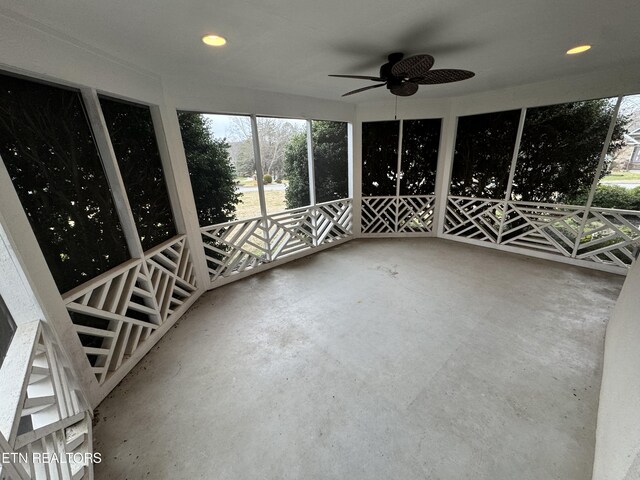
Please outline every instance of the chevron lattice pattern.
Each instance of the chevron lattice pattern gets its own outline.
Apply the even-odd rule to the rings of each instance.
[[[352,202],[348,199],[320,204],[316,206],[316,221],[315,228],[317,245],[327,243],[348,237],[352,234],[353,222],[353,215]]]
[[[635,252],[640,246],[640,212],[595,208],[591,208],[585,224],[584,232],[577,250],[576,258],[607,264],[628,267],[633,261]]]
[[[175,312],[196,289],[195,277],[191,255],[184,235],[180,235],[145,253],[145,260],[133,259],[63,295],[66,305],[98,382],[103,383],[110,373],[119,369],[150,335]]]
[[[362,197],[362,209],[361,213],[362,223],[362,231],[363,235],[372,234],[423,233],[428,233],[432,231],[435,196],[408,196]]]
[[[444,233],[446,234],[495,243],[499,241],[501,219],[504,215],[504,202],[496,200],[472,198],[468,197],[456,197],[450,196],[448,200],[445,218],[444,229]]]
[[[211,280],[231,276],[290,255],[314,248],[322,244],[336,241],[352,235],[353,208],[351,198],[286,211],[255,218],[230,222],[201,228],[205,251]]]
[[[515,246],[554,253],[559,253],[565,256],[571,256],[578,238],[584,213],[584,207],[548,204],[536,204],[525,202],[508,202],[507,214],[504,219],[500,241],[501,244]]]
[[[315,227],[315,210],[311,207],[306,207],[287,211],[268,216],[269,232],[270,256],[271,261],[275,260],[280,257],[313,247],[314,243],[313,235]]]
[[[267,232],[263,219],[261,217],[231,222],[202,228],[201,231],[210,277],[212,281],[220,277],[242,272],[253,268],[268,261],[269,250],[267,239]]]
[[[67,478],[71,479],[92,478],[92,465],[86,455],[92,453],[91,436],[91,421],[87,406],[79,391],[70,368],[59,347],[47,332],[47,327],[41,322],[32,322],[19,326],[0,373],[3,386],[3,393],[0,407],[3,412],[13,413],[12,417],[4,417],[0,424],[0,451],[14,454],[17,459],[3,472],[1,478],[29,479],[42,478]],[[56,454],[62,461],[58,463],[46,463],[36,457],[44,454]]]

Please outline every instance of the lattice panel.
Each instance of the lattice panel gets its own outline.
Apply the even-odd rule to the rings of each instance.
[[[361,214],[362,234],[375,234],[396,233],[397,229],[397,206],[396,197],[362,197],[362,204]]]
[[[193,262],[185,236],[181,235],[147,252],[144,260],[134,259],[63,295],[66,305],[98,382],[103,383],[110,372],[116,371],[144,342],[163,323],[195,292],[196,286]]]
[[[353,224],[353,212],[351,200],[345,200],[318,205],[316,208],[316,222],[315,226],[316,244],[318,245],[342,239],[352,234]]]
[[[153,287],[146,274],[146,266],[139,260],[133,260],[97,278],[93,281],[69,293],[63,297],[97,379],[100,383],[104,381],[109,371],[115,371],[162,322],[155,299]]]
[[[450,196],[448,200],[445,218],[444,233],[457,236],[494,243],[497,243],[500,232],[500,225],[502,217],[504,214],[504,202],[493,200],[464,197],[456,197]]]
[[[426,233],[432,231],[435,197],[432,196],[400,197],[397,200],[397,232],[402,233]]]
[[[3,370],[2,374],[11,377],[18,372],[24,373],[24,382],[13,382],[11,386],[3,385],[3,389],[21,385],[22,391],[4,392],[5,398],[20,398],[15,410],[3,404],[1,408],[6,412],[13,412],[13,421],[4,424],[0,440],[0,450],[11,454],[14,461],[3,470],[0,478],[31,479],[68,478],[79,479],[92,477],[92,464],[87,456],[92,453],[91,436],[91,421],[88,410],[76,385],[70,368],[58,345],[47,335],[41,321],[19,327],[15,337],[16,343],[9,349],[3,368],[13,368],[12,372]],[[44,453],[57,455],[61,462],[47,463],[41,458]]]
[[[270,256],[271,261],[281,257],[314,247],[315,215],[315,209],[310,208],[296,209],[268,216],[269,232]]]
[[[261,217],[247,220],[238,221],[207,227],[201,229],[206,256],[211,280],[214,280],[221,276],[227,276],[253,268],[268,261],[269,249],[267,239],[267,232]]]
[[[520,202],[509,202],[507,211],[502,229],[501,244],[515,246],[554,253],[559,253],[565,256],[572,256],[579,233],[584,213],[584,208],[564,205],[542,204],[536,204]]]
[[[635,249],[640,248],[640,212],[626,211],[619,211],[608,209],[599,209],[595,208],[590,210],[577,252],[576,258],[588,260],[599,263],[614,265],[622,267],[627,267],[633,262]]]
[[[182,237],[172,243],[159,249],[154,249],[150,254],[145,254],[149,278],[155,294],[155,301],[157,305],[163,322],[193,294],[196,289],[196,278],[192,261],[186,238]]]

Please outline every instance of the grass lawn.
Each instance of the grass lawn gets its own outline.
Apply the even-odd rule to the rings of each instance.
[[[601,182],[612,182],[623,183],[628,182],[633,183],[640,182],[640,171],[631,171],[623,172],[613,172],[609,175],[602,178]]]
[[[236,216],[238,219],[242,219],[256,217],[261,214],[258,193],[257,191],[255,192],[245,192],[241,194],[241,202],[237,205]],[[265,190],[265,198],[267,206],[267,211],[270,213],[275,213],[286,209],[285,194],[285,190]]]

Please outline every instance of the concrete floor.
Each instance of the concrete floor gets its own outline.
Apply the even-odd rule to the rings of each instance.
[[[97,409],[94,447],[105,459],[96,468],[96,479],[397,479],[586,480],[591,474],[605,325],[621,286],[623,277],[442,240],[428,239],[357,240],[204,294],[190,311]]]

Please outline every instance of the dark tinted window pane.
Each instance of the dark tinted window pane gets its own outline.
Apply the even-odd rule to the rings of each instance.
[[[131,104],[101,97],[100,102],[123,180],[142,246],[146,250],[176,235],[176,231],[150,110],[148,107]]]
[[[397,165],[398,159],[399,121],[386,121],[382,122],[365,122],[362,126],[362,196],[388,196],[396,194]]]
[[[613,103],[606,99],[602,99],[533,108],[527,110],[513,186],[513,198],[517,200],[543,202],[577,203],[577,198],[581,196],[583,204],[592,184],[611,119]]]
[[[11,316],[1,296],[0,298],[0,366],[1,366],[5,357],[15,331],[15,325]]]
[[[59,290],[64,292],[129,259],[124,237],[114,206],[111,194],[83,107],[79,93],[10,76],[0,75],[0,152]]]
[[[347,123],[330,121],[312,121],[313,154],[315,174],[316,194],[316,202],[320,203],[349,197],[348,190],[348,132]]]
[[[403,120],[403,127],[402,150],[400,195],[431,195],[435,193],[435,186],[438,155],[441,124],[441,119],[426,119],[422,120]]]
[[[450,187],[450,195],[503,199],[506,192],[520,116],[520,110],[507,111],[461,117],[458,120],[453,169]]]

